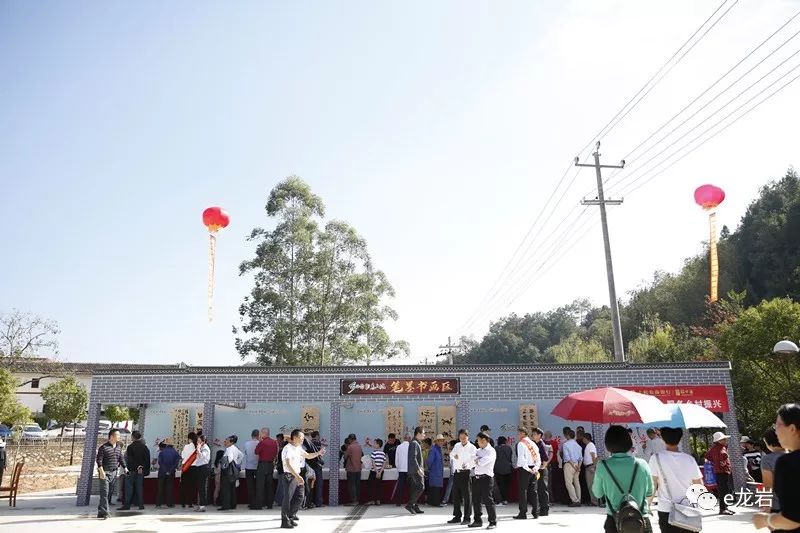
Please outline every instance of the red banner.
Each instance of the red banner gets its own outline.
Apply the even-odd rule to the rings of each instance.
[[[340,395],[409,395],[432,394],[460,394],[460,382],[459,378],[447,378],[443,379],[340,379]]]
[[[666,403],[672,404],[677,403],[693,403],[704,407],[713,412],[729,412],[729,405],[726,387],[722,385],[706,385],[700,386],[690,385],[668,386],[624,386],[620,388],[654,396]]]

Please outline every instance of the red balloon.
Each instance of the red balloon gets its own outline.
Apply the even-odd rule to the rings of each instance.
[[[214,233],[220,229],[228,226],[230,221],[229,216],[225,210],[220,207],[210,207],[204,210],[202,217],[204,225],[208,228],[209,232]]]
[[[697,188],[694,193],[695,202],[702,207],[707,210],[713,209],[720,205],[725,200],[725,192],[720,188],[714,185],[706,184]]]

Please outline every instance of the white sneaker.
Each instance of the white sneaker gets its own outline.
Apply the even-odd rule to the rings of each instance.
[[[204,506],[197,506],[195,509],[196,512],[206,512],[206,507]]]

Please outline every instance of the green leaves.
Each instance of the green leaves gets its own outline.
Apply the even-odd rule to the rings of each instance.
[[[324,215],[324,204],[299,177],[292,176],[279,183],[271,192],[266,208],[268,216],[273,217],[276,224],[274,230],[254,229],[249,240],[257,243],[255,257],[242,263],[240,273],[254,275],[254,288],[240,307],[241,327],[234,329],[236,347],[242,358],[255,356],[258,363],[266,365],[322,365],[355,363],[368,364],[374,361],[409,354],[408,344],[402,341],[392,341],[382,325],[388,320],[397,320],[396,312],[384,302],[395,294],[383,272],[374,268],[364,239],[346,221],[330,220],[320,229],[321,219]]]
[[[31,415],[30,411],[19,403],[16,397],[16,393],[18,384],[17,380],[8,369],[0,368],[0,422],[4,423],[11,427],[27,422],[31,419]]]
[[[45,403],[45,412],[49,418],[63,424],[67,424],[86,419],[88,400],[88,394],[84,385],[78,382],[74,376],[68,376],[47,386],[42,389],[42,397]]]

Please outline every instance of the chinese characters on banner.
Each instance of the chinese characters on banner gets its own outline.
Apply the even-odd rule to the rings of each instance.
[[[393,379],[340,379],[340,394],[344,396],[349,395],[395,395],[460,394],[460,382],[458,378],[431,379],[427,378],[421,379]]]
[[[523,426],[527,428],[530,433],[531,428],[538,427],[538,413],[537,406],[533,404],[521,404],[519,407],[519,412],[520,426]]]
[[[420,406],[418,409],[418,425],[422,427],[426,433],[426,437],[432,437],[436,427],[436,409],[432,406]]]
[[[301,412],[301,427],[304,433],[308,434],[313,431],[319,431],[320,427],[320,411],[319,407],[309,407],[303,406]]]
[[[203,414],[204,416],[203,408],[198,408],[195,413],[195,421],[194,430],[201,429],[203,428]]]
[[[713,412],[723,413],[729,411],[729,405],[727,391],[724,385],[706,385],[702,386],[684,385],[672,386],[624,386],[620,388],[654,396],[668,404],[683,403],[693,403],[701,406]]]
[[[388,435],[394,433],[399,440],[402,441],[404,434],[404,428],[403,407],[386,407],[385,430],[385,434]]]
[[[177,408],[172,410],[172,437],[176,447],[180,447],[187,442],[187,436],[189,432],[189,409]]]

